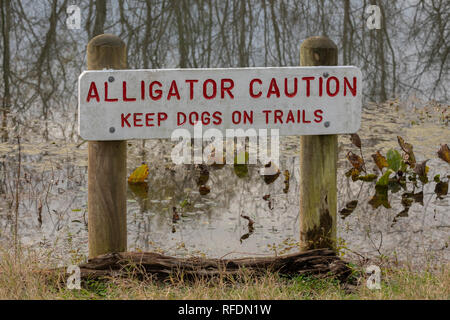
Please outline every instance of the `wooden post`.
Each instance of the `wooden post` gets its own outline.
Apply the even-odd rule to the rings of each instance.
[[[123,252],[127,250],[126,201],[126,161],[127,141],[89,141],[88,152],[88,222],[89,244],[89,257],[94,257],[104,253],[117,252]],[[87,62],[88,70],[117,69],[127,69],[126,45],[119,37],[109,34],[103,34],[95,37],[87,44]]]
[[[306,250],[320,248],[335,248],[336,242],[337,189],[337,135],[318,135],[316,136],[301,136],[300,145],[300,250]],[[300,52],[300,66],[337,66],[337,46],[329,38],[321,36],[307,38],[301,45]],[[324,121],[333,121],[333,119],[324,119]]]

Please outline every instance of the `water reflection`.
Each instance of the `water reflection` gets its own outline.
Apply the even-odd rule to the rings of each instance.
[[[273,174],[265,178],[258,173],[261,167],[252,165],[241,167],[235,165],[215,166],[174,165],[169,158],[173,144],[167,140],[129,141],[128,167],[130,172],[145,161],[149,166],[148,182],[128,186],[128,250],[154,250],[180,256],[199,254],[213,257],[284,253],[295,249],[299,236],[299,212],[298,159],[299,137],[281,137],[281,156],[279,168],[271,168]],[[87,253],[87,195],[86,144],[81,145],[58,140],[46,143],[23,139],[23,173],[20,186],[19,236],[23,245],[47,248],[52,248],[54,255],[60,257]],[[423,263],[423,253],[438,259],[449,259],[448,243],[450,222],[448,197],[441,199],[432,196],[434,192],[429,185],[423,191],[423,201],[408,202],[401,192],[389,195],[391,209],[387,210],[381,204],[375,211],[369,203],[375,189],[361,188],[361,182],[353,183],[343,174],[351,167],[344,155],[353,149],[348,135],[339,136],[338,209],[343,209],[353,200],[358,199],[358,206],[344,217],[338,217],[339,243],[352,250],[365,254],[384,254]],[[368,105],[364,112],[360,135],[367,162],[372,165],[370,155],[380,149],[384,155],[389,148],[398,148],[396,136],[400,135],[413,144],[418,162],[429,158],[428,166],[435,171],[428,173],[431,177],[438,173],[444,176],[450,173],[449,166],[436,158],[440,143],[449,143],[448,108],[433,105],[417,110],[394,102],[382,106]],[[3,200],[1,204],[0,229],[0,241],[7,244],[12,238],[13,212],[12,208],[15,176],[17,145],[0,144],[0,151],[3,156],[2,177]],[[379,193],[381,203],[386,195]]]

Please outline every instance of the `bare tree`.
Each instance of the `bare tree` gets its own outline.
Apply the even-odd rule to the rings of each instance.
[[[99,35],[104,33],[104,28],[106,17],[107,8],[106,7],[106,0],[96,0],[95,3],[95,19],[94,26],[92,34],[92,37]]]
[[[1,20],[2,43],[3,47],[3,58],[2,62],[3,72],[2,76],[3,80],[2,113],[3,111],[2,126],[2,141],[8,141],[7,120],[8,114],[11,108],[11,103],[10,80],[11,76],[10,55],[10,39],[11,19],[11,15],[10,0],[0,0]]]

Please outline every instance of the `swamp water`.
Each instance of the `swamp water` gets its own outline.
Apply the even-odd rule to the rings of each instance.
[[[299,212],[298,159],[299,137],[280,137],[280,176],[268,185],[259,174],[259,166],[248,166],[248,176],[239,179],[231,164],[219,169],[208,168],[210,192],[204,196],[200,194],[196,181],[200,173],[194,166],[174,165],[169,157],[174,143],[167,140],[128,141],[128,174],[143,162],[149,165],[148,185],[128,186],[128,250],[155,251],[171,255],[184,256],[232,257],[282,254],[296,251],[299,235]],[[47,250],[55,260],[65,263],[70,260],[83,259],[87,254],[87,143],[73,142],[57,139],[44,143],[36,136],[28,133],[20,138],[21,158],[20,186],[17,194],[19,201],[17,224],[18,240],[22,246]],[[450,222],[449,196],[437,200],[433,182],[424,187],[424,205],[413,203],[407,217],[401,217],[393,224],[394,217],[401,211],[401,192],[389,195],[391,209],[380,208],[374,209],[367,203],[374,193],[373,183],[353,182],[343,174],[351,167],[345,157],[348,151],[359,152],[351,143],[348,134],[339,137],[338,194],[338,211],[349,201],[359,199],[358,205],[352,214],[344,219],[338,214],[338,230],[339,246],[366,256],[386,256],[419,264],[430,262],[449,262]],[[449,107],[430,103],[424,107],[411,100],[406,103],[390,102],[380,105],[368,105],[364,107],[361,129],[358,133],[361,138],[365,159],[369,168],[374,166],[370,155],[379,150],[385,155],[389,148],[400,149],[397,143],[397,134],[413,145],[417,161],[431,159],[428,163],[430,181],[436,173],[444,177],[450,174],[450,165],[439,159],[436,153],[441,143],[450,143]],[[18,162],[18,143],[0,144],[2,162],[1,173],[0,246],[7,249],[14,242],[15,208]],[[177,208],[180,220],[173,222],[173,207]],[[249,229],[248,222],[242,215],[250,217],[254,222],[254,228]],[[289,173],[288,189],[285,174],[286,169]],[[54,126],[55,133],[61,127]]]

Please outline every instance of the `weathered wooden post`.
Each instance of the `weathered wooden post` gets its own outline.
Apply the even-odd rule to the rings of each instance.
[[[320,248],[335,248],[336,236],[337,190],[337,135],[311,135],[301,136],[300,145],[300,242],[301,250]],[[300,52],[300,66],[337,66],[337,46],[329,38],[321,36],[307,38],[301,45]]]
[[[91,257],[110,252],[123,252],[127,250],[126,203],[126,160],[127,140],[122,141],[89,141],[88,152],[88,222],[89,244],[89,256]],[[91,39],[87,47],[87,62],[88,70],[117,69],[127,69],[126,45],[119,37],[109,34],[102,34]],[[105,78],[105,82],[115,80]]]

